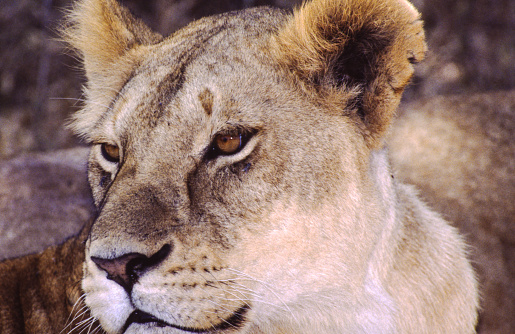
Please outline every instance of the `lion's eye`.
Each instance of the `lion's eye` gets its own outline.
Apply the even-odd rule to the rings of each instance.
[[[102,144],[101,145],[101,152],[103,157],[108,161],[114,163],[118,163],[120,159],[120,151],[118,146],[117,146],[104,143]]]
[[[227,154],[225,155],[234,154],[242,148],[242,136],[243,135],[239,134],[234,136],[230,135],[217,135],[214,142],[215,148],[222,154]]]
[[[249,141],[257,131],[253,129],[234,129],[233,131],[227,132],[226,131],[219,133],[214,137],[212,142],[206,154],[206,159],[211,160],[215,159],[220,156],[227,156],[234,155],[242,151]]]

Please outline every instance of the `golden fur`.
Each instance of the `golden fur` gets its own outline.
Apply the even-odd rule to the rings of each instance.
[[[113,0],[80,0],[72,11],[65,36],[83,59],[88,79],[85,108],[75,116],[72,127],[92,145],[89,164],[89,179],[99,214],[88,233],[85,249],[82,286],[92,328],[97,320],[106,333],[473,333],[476,320],[477,290],[473,271],[466,257],[465,244],[455,230],[417,199],[414,190],[394,180],[382,142],[404,88],[413,72],[412,63],[422,59],[426,48],[419,14],[407,1],[313,0],[292,14],[267,8],[258,8],[206,18],[193,23],[165,39],[152,32]]]
[[[28,333],[54,333],[67,332],[75,327],[84,329],[80,322],[88,319],[81,296],[80,280],[82,275],[82,264],[84,260],[84,243],[87,236],[87,226],[83,233],[58,246],[51,247],[40,253],[0,262],[0,333],[5,334]]]

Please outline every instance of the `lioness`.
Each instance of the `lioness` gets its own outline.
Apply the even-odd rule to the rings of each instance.
[[[2,333],[34,332],[189,333],[472,333],[476,322],[477,294],[476,283],[463,242],[454,229],[417,199],[414,190],[394,180],[382,142],[403,91],[413,72],[412,64],[422,59],[426,50],[422,25],[416,10],[404,0],[313,0],[291,14],[268,8],[249,9],[202,19],[166,38],[157,35],[113,0],[79,0],[72,11],[65,34],[69,44],[81,54],[88,80],[85,107],[75,115],[72,127],[92,145],[89,164],[89,179],[99,216],[78,237],[38,255],[2,263],[0,270]]]

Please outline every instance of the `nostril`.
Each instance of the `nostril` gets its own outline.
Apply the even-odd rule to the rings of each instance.
[[[114,259],[107,259],[96,257],[91,257],[91,259],[97,266],[99,268],[107,272],[107,278],[114,281],[123,287],[128,291],[132,290],[132,286],[137,279],[133,272],[128,264],[132,262],[138,262],[142,261],[147,258],[145,255],[137,253],[130,253]]]
[[[163,260],[167,258],[170,253],[172,249],[171,244],[165,244],[161,249],[150,257],[139,258],[139,257],[134,258],[129,261],[126,266],[128,272],[133,274],[139,276],[148,270],[155,266],[159,265]]]
[[[160,264],[164,260],[166,259],[171,252],[172,248],[171,244],[166,244],[157,252],[149,257],[139,253],[129,253],[113,259],[106,259],[98,257],[91,257],[91,260],[96,264],[98,268],[107,272],[107,278],[114,281],[123,287],[126,291],[130,292],[132,287],[139,277],[151,268]]]
[[[165,244],[161,249],[149,258],[148,257],[148,261],[146,261],[146,266],[148,267],[152,267],[159,264],[168,257],[173,247],[169,244]]]

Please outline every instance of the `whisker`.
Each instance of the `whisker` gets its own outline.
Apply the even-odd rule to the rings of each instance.
[[[87,311],[87,307],[83,302],[85,298],[85,294],[82,294],[77,300],[74,304],[71,311],[69,316],[65,323],[66,324],[67,324],[60,332],[60,334],[62,333],[69,327],[79,318],[83,316]]]
[[[251,295],[249,296],[255,297],[253,300],[254,302],[266,305],[272,306],[281,310],[286,311],[290,311],[290,310],[284,307],[271,302],[264,301],[261,294],[257,293],[249,288],[242,285],[241,287],[243,287],[245,291],[245,292],[236,288],[232,286],[231,289],[245,296]],[[237,299],[235,300],[240,300],[246,303],[246,305],[250,307],[250,305],[248,305],[246,301],[233,294]],[[232,301],[235,299],[226,299]]]
[[[87,331],[86,334],[90,334],[91,332],[91,330],[94,324],[94,320],[91,316],[90,320],[91,318],[91,321]]]
[[[254,297],[252,301],[262,304],[275,307],[277,309],[291,313],[291,311],[289,308],[281,306],[271,302],[264,301],[262,294],[258,293],[250,288],[242,284],[236,282],[237,280],[256,281],[246,278],[237,278],[239,277],[228,279],[217,279],[214,274],[210,273],[213,278],[215,279],[216,283],[221,283],[216,285],[210,284],[205,285],[221,289],[226,293],[231,295],[233,298],[226,296],[225,300],[232,302],[237,301],[243,302],[246,306],[250,307],[248,297]],[[207,281],[205,277],[200,273],[198,274],[203,277],[203,279]]]
[[[220,282],[214,275],[210,270],[209,273],[212,278],[213,278],[216,283],[218,283],[220,284],[218,284],[220,289],[225,292],[225,288],[224,290],[222,286],[221,286]],[[200,273],[198,274],[207,282],[208,280]]]
[[[59,332],[62,333],[63,333],[64,330],[71,325],[71,320],[72,322],[74,318],[75,320],[75,317],[71,318],[75,311],[75,309],[79,304],[82,298],[82,295],[74,304],[70,313],[68,316],[67,320],[66,320],[65,324],[68,324]]]
[[[90,320],[90,318],[89,318],[80,322],[73,327],[68,333],[75,333],[80,329],[88,325]],[[83,330],[81,330],[78,334],[82,333]]]
[[[295,315],[289,307],[274,289],[265,282],[264,282],[253,277],[245,273],[235,269],[231,268],[225,268],[228,270],[233,272],[241,277],[245,277],[254,282],[256,282],[260,284],[270,291],[284,306],[287,311],[291,314],[294,319],[298,322],[298,321],[295,316]]]
[[[77,98],[49,98],[52,100],[72,100],[78,102],[82,102],[95,105],[106,109],[108,110],[112,110],[112,107],[108,105],[102,104],[97,102],[89,101],[85,99]]]
[[[93,330],[91,334],[101,333],[99,332],[102,331],[101,325],[98,323],[94,330]]]

